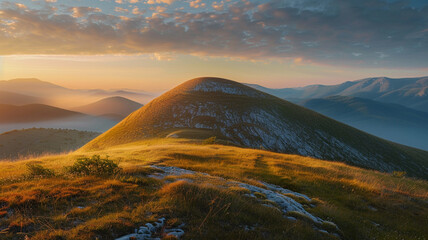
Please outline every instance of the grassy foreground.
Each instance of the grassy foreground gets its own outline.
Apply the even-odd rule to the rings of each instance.
[[[123,145],[100,151],[75,153],[14,162],[0,162],[0,239],[23,239],[27,236],[32,239],[110,239],[132,233],[134,228],[162,217],[166,218],[166,227],[175,227],[184,223],[185,239],[334,239],[339,237],[322,233],[314,229],[314,224],[304,218],[294,221],[284,218],[281,213],[272,208],[260,204],[257,200],[246,197],[244,189],[228,189],[218,187],[215,180],[202,182],[175,181],[171,178],[161,180],[147,176],[160,170],[149,166],[154,165],[174,166],[257,185],[259,179],[312,197],[312,202],[295,199],[308,206],[306,210],[314,215],[335,223],[339,226],[338,236],[343,239],[426,239],[428,222],[428,182],[349,166],[342,163],[324,161],[295,155],[281,154],[260,150],[212,144],[202,140],[166,139],[154,139]],[[69,174],[64,167],[71,166],[79,158],[95,155],[107,156],[118,163],[123,171],[111,176],[81,176]],[[38,164],[54,173],[43,176],[29,176],[27,163]]]

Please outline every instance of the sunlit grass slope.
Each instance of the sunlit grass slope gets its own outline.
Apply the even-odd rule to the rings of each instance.
[[[151,139],[94,151],[80,151],[69,155],[48,157],[17,162],[0,162],[0,239],[23,239],[27,235],[32,239],[110,239],[133,232],[134,228],[165,216],[167,228],[184,224],[184,239],[337,239],[337,236],[343,239],[424,239],[428,234],[428,182],[354,167],[342,163],[326,161],[305,157],[210,143],[215,141],[176,139]],[[205,182],[191,181],[175,181],[173,177],[163,180],[153,178],[148,175],[160,171],[152,166],[174,166],[255,185],[263,181],[304,194],[312,198],[311,202],[296,198],[310,213],[338,224],[337,235],[328,235],[316,230],[313,223],[303,218],[293,221],[283,217],[280,212],[246,196],[244,189],[221,188],[214,178]],[[123,172],[111,177],[77,176],[68,174],[64,167],[71,166],[79,157],[91,157],[94,153],[118,162]],[[38,164],[55,172],[55,176],[29,177],[27,167],[28,163]]]
[[[342,161],[353,165],[387,172],[400,171],[406,171],[408,175],[428,179],[428,152],[393,143],[376,137],[279,98],[267,94],[230,80],[215,78],[197,78],[184,83],[164,94],[133,113],[113,128],[98,137],[82,148],[86,150],[102,149],[117,145],[157,137],[164,137],[183,129],[211,131],[211,135],[244,147],[257,148],[261,147],[277,152],[296,154],[330,160]]]

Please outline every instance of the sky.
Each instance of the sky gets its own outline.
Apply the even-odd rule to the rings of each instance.
[[[394,77],[428,76],[428,1],[424,0],[246,0],[183,0],[23,0],[15,1],[1,0],[0,5],[0,79],[33,77],[74,88],[127,88],[151,91],[163,91],[188,79],[203,76],[216,76],[275,88],[305,86],[311,84],[334,84],[369,77],[383,76]]]

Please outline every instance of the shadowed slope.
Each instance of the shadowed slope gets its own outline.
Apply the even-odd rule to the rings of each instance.
[[[8,105],[4,104],[0,104],[0,123],[16,123],[29,122],[46,121],[66,118],[75,117],[80,117],[84,116],[84,114],[50,106],[41,104],[31,104],[22,106]]]
[[[355,97],[337,96],[325,97],[327,98],[311,99],[298,104],[344,123],[380,137],[396,142],[421,149],[428,150],[428,112],[419,111],[396,104],[384,103],[367,99]]]
[[[21,105],[28,104],[43,103],[47,101],[44,99],[27,95],[12,92],[4,91],[0,91],[0,104],[4,104]]]
[[[157,98],[141,109],[133,113],[109,131],[84,146],[82,150],[100,149],[147,138],[164,137],[170,133],[182,129],[202,129],[212,131],[212,135],[218,136],[239,145],[252,148],[258,148],[262,147],[276,152],[293,153],[301,155],[347,162],[356,165],[383,171],[404,170],[413,176],[426,177],[428,152],[423,151],[392,143],[370,135],[309,110],[241,84],[228,80],[216,78],[198,78],[186,82]]]

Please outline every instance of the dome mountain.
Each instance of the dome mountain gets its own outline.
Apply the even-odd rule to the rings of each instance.
[[[133,113],[111,129],[84,146],[82,150],[96,150],[149,138],[159,138],[170,136],[190,135],[197,132],[205,137],[214,136],[240,146],[251,148],[262,148],[277,152],[295,154],[330,160],[341,161],[354,165],[387,172],[398,171],[405,171],[411,176],[427,178],[428,164],[428,152],[393,143],[376,137],[331,119],[315,112],[233,81],[217,78],[197,78],[186,82],[167,92]]]

